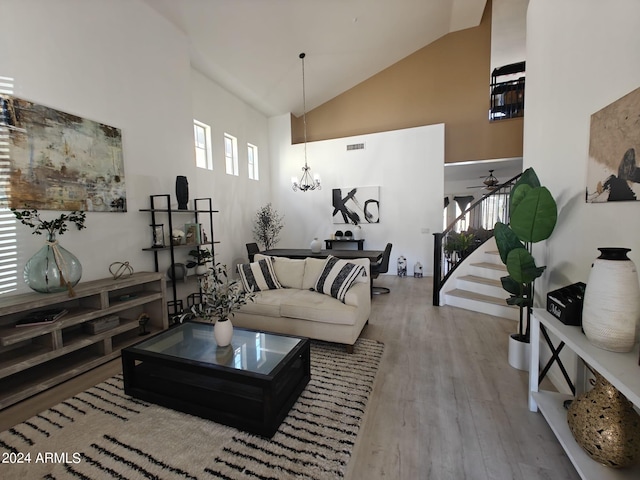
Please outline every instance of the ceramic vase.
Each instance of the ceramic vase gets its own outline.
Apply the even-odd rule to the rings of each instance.
[[[176,196],[178,203],[178,210],[186,210],[188,202],[189,196],[188,182],[186,176],[176,176]]]
[[[312,253],[319,253],[321,252],[322,244],[320,240],[316,237],[315,237],[312,242],[311,241],[310,248]]]
[[[187,266],[181,263],[177,263],[173,265],[173,268],[170,266],[167,271],[167,275],[169,279],[177,281],[178,280],[186,280],[188,273]],[[175,279],[174,276],[174,270],[175,272]]]
[[[599,373],[594,372],[595,378],[593,382],[594,386],[591,390],[582,394],[571,403],[567,413],[567,418],[570,430],[577,442],[587,453],[591,458],[604,465],[614,468],[621,468],[633,465],[640,460],[640,416],[635,411],[631,402],[603,377]]]
[[[46,245],[41,248],[38,252],[29,259],[25,265],[23,274],[25,282],[31,289],[41,293],[53,293],[68,290],[72,294],[72,288],[80,281],[82,273],[82,267],[78,259],[74,255],[64,248],[59,245],[54,234],[50,234]]]
[[[582,323],[585,334],[591,343],[597,347],[614,352],[627,352],[633,349],[636,339],[636,333],[640,311],[640,288],[636,266],[626,255],[631,250],[626,248],[599,248],[601,254],[595,261],[589,276],[584,296]]]
[[[195,269],[195,273],[198,275],[204,275],[206,274],[208,270],[208,266],[206,265],[197,265]]]
[[[233,326],[231,320],[227,319],[225,320],[219,320],[215,322],[214,329],[214,337],[219,348],[220,347],[225,347],[230,345],[232,339],[233,333]]]
[[[362,230],[361,226],[358,225],[354,227],[353,234],[353,239],[356,240],[361,240],[362,238]]]

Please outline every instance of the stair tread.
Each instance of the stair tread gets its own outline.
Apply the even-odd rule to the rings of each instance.
[[[519,307],[508,305],[506,302],[505,298],[496,297],[477,293],[461,289],[452,289],[454,290],[447,291],[445,295],[450,295],[471,300],[481,301],[486,303],[490,303],[511,308],[517,309]]]
[[[500,280],[491,279],[491,278],[482,277],[474,275],[465,275],[457,278],[458,280],[462,280],[487,285],[494,286],[502,288],[502,285]]]
[[[499,271],[503,271],[506,272],[507,270],[505,265],[501,263],[500,264],[496,263],[486,262],[478,262],[480,263],[475,263],[471,264],[472,266],[477,267],[490,269]]]

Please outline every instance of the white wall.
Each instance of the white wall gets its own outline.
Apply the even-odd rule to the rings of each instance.
[[[232,266],[247,260],[246,243],[253,242],[252,227],[257,210],[270,201],[270,160],[267,118],[199,72],[192,70],[192,97],[194,118],[210,126],[213,146],[212,150],[214,166],[214,171],[199,170],[193,179],[198,191],[207,191],[213,199],[215,207],[221,212],[215,215],[216,240],[222,243],[216,247],[217,260]],[[232,135],[238,139],[239,167],[239,176],[226,175],[223,137],[225,133]],[[248,179],[247,142],[258,147],[259,181]]]
[[[189,180],[190,198],[212,196],[221,213],[215,218],[217,239],[222,242],[216,249],[220,262],[229,263],[245,254],[245,243],[250,240],[248,220],[258,206],[267,201],[269,188],[267,119],[191,69],[188,42],[184,34],[140,0],[90,1],[0,0],[3,23],[0,33],[0,76],[14,78],[14,95],[119,128],[122,132],[128,207],[127,213],[88,213],[85,231],[70,230],[60,238],[62,245],[78,256],[83,266],[83,281],[107,277],[109,265],[115,261],[129,260],[136,271],[153,270],[153,255],[140,249],[151,245],[150,214],[138,212],[140,208],[148,208],[150,194],[170,193],[175,206],[175,177],[184,174]],[[226,131],[238,137],[241,155],[241,175],[246,175],[246,141],[259,146],[262,182],[249,185],[246,179],[226,177],[220,155],[221,141],[216,142],[216,171],[204,174],[195,167],[192,119],[211,122],[216,137]],[[43,237],[31,235],[31,229],[18,224],[18,291],[29,291],[22,281],[22,269],[27,259],[43,245]],[[44,212],[44,218],[55,218],[61,212]],[[186,252],[177,261],[186,261]]]
[[[640,266],[640,202],[629,202],[594,204],[585,204],[586,175],[588,156],[590,115],[640,86],[640,64],[637,60],[640,49],[640,3],[635,0],[613,0],[605,3],[595,0],[530,0],[527,21],[527,74],[526,117],[524,128],[524,168],[534,166],[543,184],[547,186],[557,200],[559,211],[558,224],[551,238],[535,249],[537,263],[548,266],[547,272],[536,285],[537,292],[546,297],[548,291],[574,282],[587,280],[592,261],[598,254],[597,247],[608,246],[631,247],[630,258]]]
[[[345,231],[347,226],[332,224],[332,208],[331,193],[333,188],[375,186],[380,186],[380,224],[362,224],[365,249],[383,249],[388,242],[393,243],[389,273],[397,273],[396,259],[402,254],[407,258],[408,274],[412,275],[415,262],[420,261],[424,267],[424,274],[433,274],[433,232],[442,231],[442,208],[444,168],[444,124],[308,143],[307,149],[308,161],[312,173],[321,175],[322,190],[302,193],[291,190],[291,176],[300,176],[304,161],[303,144],[291,145],[290,122],[289,114],[269,119],[272,166],[272,196],[274,205],[285,217],[285,227],[278,247],[307,248],[314,237],[323,240],[338,229]],[[365,150],[346,151],[346,144],[365,143]]]

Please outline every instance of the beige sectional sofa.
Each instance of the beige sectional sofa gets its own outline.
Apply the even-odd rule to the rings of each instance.
[[[344,303],[331,295],[318,292],[313,289],[326,264],[326,259],[308,258],[302,260],[277,257],[266,257],[257,253],[254,262],[270,258],[274,273],[282,288],[259,291],[254,301],[244,306],[232,318],[234,326],[307,337],[332,342],[345,344],[349,352],[353,352],[353,346],[369,318],[371,308],[369,259],[350,260],[349,262],[363,266],[363,271],[357,277],[344,296]]]

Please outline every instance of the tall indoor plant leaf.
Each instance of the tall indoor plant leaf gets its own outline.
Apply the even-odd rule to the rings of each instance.
[[[549,238],[554,229],[557,219],[557,209],[555,201],[549,191],[546,187],[536,187],[528,191],[511,213],[510,226],[518,238],[526,242],[535,243]]]
[[[494,234],[502,262],[506,265],[509,276],[501,278],[502,287],[511,295],[507,300],[508,305],[515,305],[520,308],[519,339],[528,342],[530,308],[533,304],[533,283],[545,270],[545,266],[538,267],[532,254],[532,244],[549,238],[555,227],[557,220],[557,205],[548,189],[542,186],[534,170],[530,168],[525,170],[512,189],[509,200],[510,210],[510,221],[509,226],[499,222],[494,226]],[[527,325],[523,325],[526,317]]]

